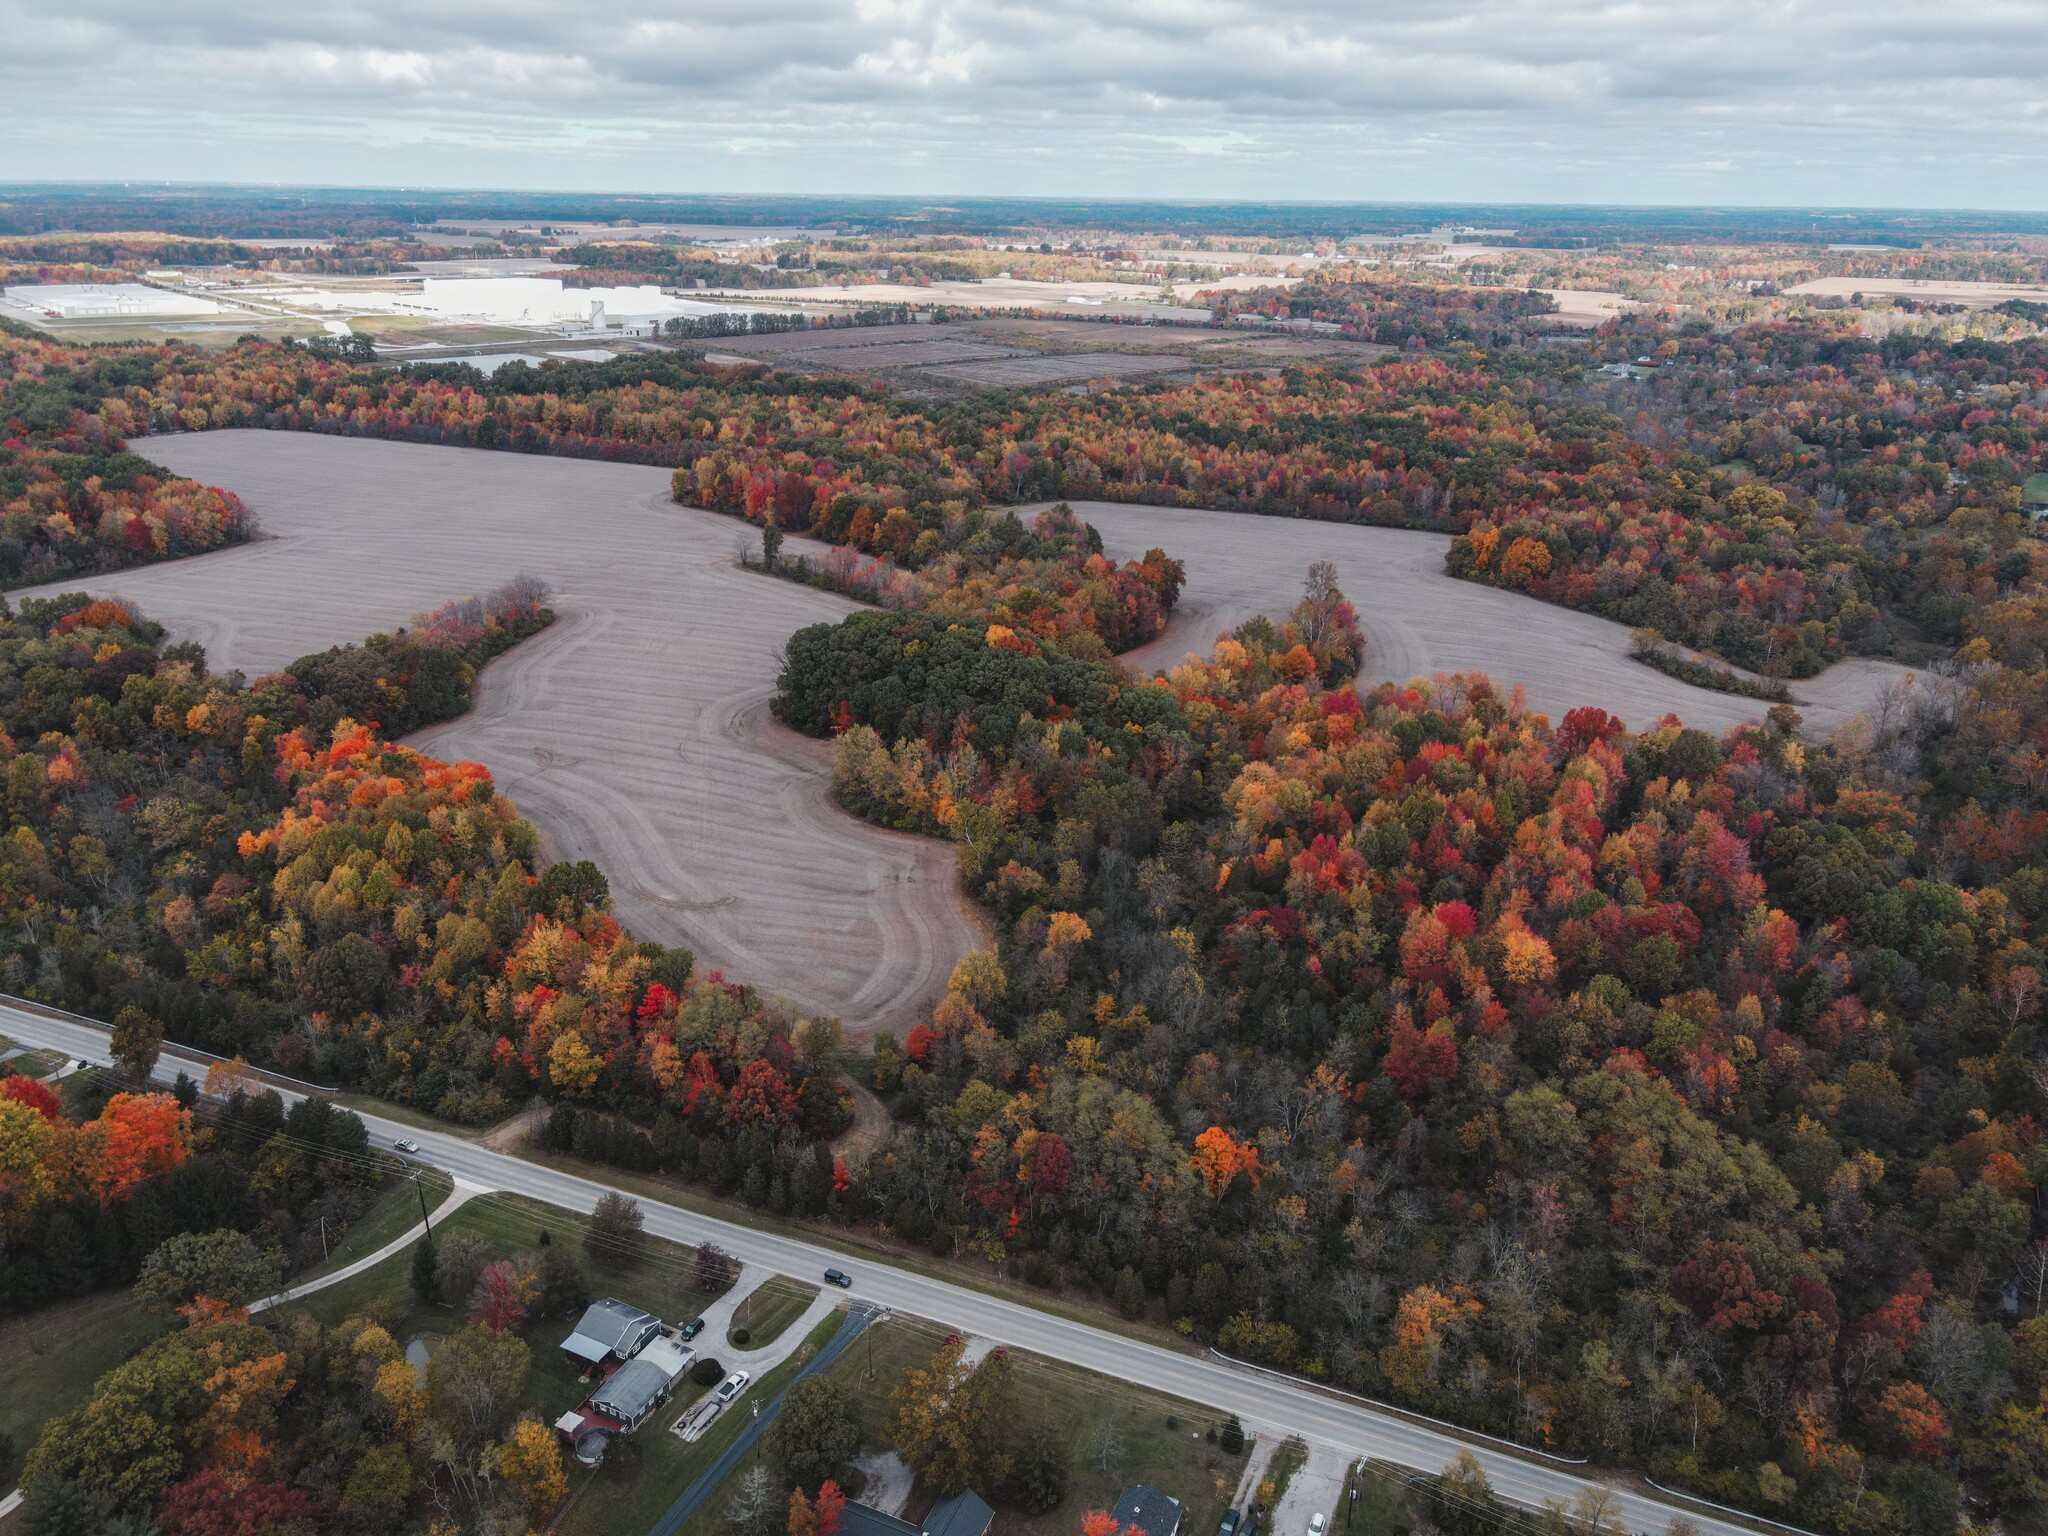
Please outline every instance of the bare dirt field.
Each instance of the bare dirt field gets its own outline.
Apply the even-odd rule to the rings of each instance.
[[[1015,356],[1016,348],[992,343],[964,327],[915,323],[779,333],[718,339],[719,350],[779,366],[842,371]]]
[[[796,628],[854,610],[837,596],[743,572],[732,561],[740,524],[669,502],[667,472],[643,467],[297,434],[235,431],[149,439],[145,451],[177,472],[237,490],[261,518],[267,537],[255,544],[88,584],[127,597],[179,637],[203,642],[215,667],[261,675],[304,653],[402,624],[418,611],[531,571],[553,585],[557,624],[486,668],[472,713],[412,738],[425,751],[482,762],[542,834],[551,856],[594,859],[608,873],[620,917],[637,936],[690,946],[702,964],[844,1019],[852,1032],[905,1028],[936,999],[959,956],[986,942],[944,844],[868,827],[830,801],[827,749],[773,724],[767,712],[782,643]]]
[[[1178,325],[1113,325],[1055,318],[1023,319],[1004,317],[951,323],[878,326],[719,339],[714,360],[745,359],[788,370],[817,374],[891,375],[897,385],[914,389],[922,380],[978,387],[1024,387],[1097,379],[1271,368],[1301,361],[1356,366],[1395,349],[1336,338]]]
[[[735,299],[756,302],[838,305],[853,304],[937,304],[976,309],[1061,309],[1070,304],[1170,319],[1206,319],[1207,309],[1158,302],[1159,285],[1097,281],[1045,282],[1023,279],[992,278],[984,280],[948,279],[920,285],[886,282],[780,289],[711,288],[697,291],[697,297]]]
[[[1187,564],[1187,586],[1167,633],[1124,659],[1145,672],[1170,667],[1192,650],[1206,654],[1215,636],[1259,614],[1281,614],[1298,599],[1308,563],[1324,558],[1337,564],[1340,584],[1357,609],[1367,642],[1362,679],[1365,683],[1474,670],[1523,689],[1530,706],[1556,720],[1575,705],[1605,707],[1639,731],[1668,713],[1715,733],[1762,716],[1767,704],[1682,683],[1631,658],[1626,626],[1450,576],[1443,571],[1447,535],[1210,511],[1077,502],[1074,509],[1101,530],[1108,551],[1123,558],[1160,546]],[[1888,662],[1858,657],[1790,688],[1812,734],[1824,736],[1875,701],[1906,670]]]
[[[1173,353],[1133,353],[1102,351],[1067,354],[1021,354],[992,360],[937,364],[926,371],[951,379],[987,388],[1011,388],[1105,378],[1132,378],[1185,369],[1186,361]]]
[[[1908,298],[1978,309],[1990,308],[2007,301],[2048,302],[2048,286],[1967,280],[1834,276],[1818,279],[1786,290],[1787,294],[1849,298],[1853,296]]]
[[[182,638],[201,640],[217,668],[261,674],[307,652],[403,624],[416,612],[530,571],[553,584],[558,623],[487,668],[472,713],[413,738],[424,751],[481,762],[541,832],[552,857],[592,857],[609,874],[620,916],[639,936],[690,946],[703,964],[843,1019],[854,1033],[905,1027],[935,1000],[959,955],[988,942],[942,844],[869,828],[831,803],[826,748],[777,727],[766,714],[783,641],[798,627],[853,611],[842,598],[740,571],[732,556],[747,532],[735,521],[671,504],[666,472],[644,467],[301,434],[234,431],[150,439],[146,453],[176,472],[237,490],[262,518],[267,537],[251,545],[86,584],[127,598]],[[1168,634],[1128,658],[1142,669],[1167,667],[1249,617],[1290,607],[1311,560],[1332,559],[1367,631],[1367,680],[1477,669],[1524,689],[1531,706],[1556,718],[1578,703],[1606,707],[1640,730],[1668,712],[1714,732],[1759,716],[1764,705],[1680,683],[1629,658],[1623,626],[1444,575],[1445,536],[1224,512],[1077,503],[1119,556],[1161,545],[1187,562],[1188,588]],[[1824,733],[1872,703],[1902,668],[1860,660],[1793,687],[1813,732]]]
[[[1593,328],[1636,306],[1634,302],[1618,292],[1595,290],[1553,289],[1540,290],[1552,296],[1558,306],[1555,313],[1547,317],[1553,325]]]

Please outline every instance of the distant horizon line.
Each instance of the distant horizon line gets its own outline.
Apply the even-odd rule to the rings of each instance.
[[[1811,214],[1815,217],[2048,216],[2048,205],[2000,207],[1973,205],[1889,205],[1800,201],[1744,203],[1730,202],[1454,199],[1196,198],[1126,194],[847,192],[733,192],[495,186],[487,185],[148,179],[11,178],[0,181],[0,197],[8,193],[116,192],[139,196],[154,191],[354,194],[359,195],[507,197],[741,204],[772,202],[864,204],[943,208],[962,205],[1149,207],[1181,209],[1458,210],[1525,210],[1533,212],[1688,212],[1702,214]]]

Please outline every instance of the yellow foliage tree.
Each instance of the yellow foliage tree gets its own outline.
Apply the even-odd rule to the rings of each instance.
[[[570,1030],[558,1037],[550,1048],[548,1058],[551,1079],[558,1090],[565,1094],[579,1097],[587,1094],[596,1081],[601,1068],[601,1061],[589,1048],[578,1031]]]
[[[1501,574],[1511,585],[1524,586],[1548,573],[1553,562],[1549,548],[1539,540],[1527,537],[1519,537],[1513,541],[1502,560]]]
[[[511,1430],[498,1452],[498,1471],[525,1496],[531,1517],[545,1516],[558,1507],[567,1494],[567,1478],[557,1437],[536,1419],[522,1418]]]
[[[396,1437],[407,1437],[422,1420],[425,1412],[425,1397],[412,1364],[401,1357],[387,1360],[376,1369],[373,1393],[388,1414]]]
[[[46,1156],[55,1133],[52,1123],[34,1108],[13,1100],[0,1100],[0,1222],[11,1223],[52,1193],[52,1180],[46,1164]]]
[[[1436,1381],[1444,1343],[1450,1332],[1479,1315],[1482,1308],[1463,1286],[1456,1286],[1447,1294],[1430,1285],[1419,1285],[1401,1298],[1393,1325],[1394,1342],[1381,1351],[1380,1362],[1389,1380],[1402,1394],[1416,1396]]]

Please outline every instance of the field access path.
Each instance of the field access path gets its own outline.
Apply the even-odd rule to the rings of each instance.
[[[852,1033],[909,1028],[936,1000],[959,957],[987,943],[944,843],[876,829],[842,812],[830,798],[829,748],[782,728],[767,715],[783,642],[799,627],[855,611],[849,600],[739,570],[733,555],[744,530],[735,520],[671,503],[668,472],[656,468],[298,433],[239,430],[150,438],[145,452],[176,472],[237,491],[261,519],[264,537],[251,545],[84,582],[128,599],[179,638],[202,641],[214,668],[263,675],[302,655],[407,623],[415,613],[528,572],[550,583],[558,622],[486,668],[471,713],[410,738],[425,752],[482,762],[557,858],[592,858],[608,875],[619,917],[637,937],[690,947],[701,964],[843,1019]]]
[[[1201,510],[1076,501],[1074,511],[1101,530],[1107,552],[1126,559],[1158,546],[1186,564],[1187,585],[1167,633],[1124,658],[1145,672],[1173,667],[1191,650],[1207,655],[1216,636],[1257,615],[1281,615],[1299,599],[1308,564],[1319,559],[1336,563],[1341,588],[1357,609],[1367,645],[1360,681],[1369,684],[1443,672],[1483,671],[1502,685],[1522,685],[1529,706],[1558,722],[1569,708],[1587,704],[1607,709],[1636,731],[1649,729],[1667,712],[1715,734],[1763,716],[1767,703],[1688,685],[1631,658],[1627,626],[1445,574],[1446,534]],[[1789,688],[1811,734],[1822,738],[1859,712],[1874,713],[1881,693],[1907,673],[1891,662],[1853,657]]]

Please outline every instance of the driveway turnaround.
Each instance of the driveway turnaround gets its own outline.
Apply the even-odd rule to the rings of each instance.
[[[741,1433],[689,1487],[651,1529],[650,1536],[674,1536],[748,1454],[763,1433],[774,1423],[789,1389],[785,1388],[755,1414]],[[856,1302],[851,1305],[846,1320],[789,1385],[793,1386],[829,1366],[879,1313],[875,1308]],[[736,1412],[753,1402],[745,1398],[728,1411]]]
[[[803,1278],[835,1265],[853,1275],[853,1298],[1174,1396],[1218,1415],[1235,1412],[1248,1430],[1280,1437],[1296,1433],[1309,1442],[1434,1475],[1464,1449],[1473,1452],[1499,1496],[1531,1508],[1571,1503],[1588,1487],[1610,1487],[1616,1517],[1631,1531],[1659,1536],[1681,1515],[1703,1536],[1755,1536],[1752,1528],[1688,1506],[1605,1484],[1596,1476],[1457,1436],[1310,1386],[1133,1338],[955,1282],[897,1268],[870,1256],[854,1256],[821,1242],[765,1231],[642,1198],[646,1231],[685,1244],[715,1243],[748,1265]],[[581,1213],[589,1212],[610,1187],[481,1146],[469,1140],[363,1114],[374,1147],[408,1136],[422,1148],[414,1157],[469,1181]],[[0,1034],[104,1064],[111,1060],[107,1027],[0,1003]],[[207,1061],[170,1045],[158,1060],[158,1077],[203,1076]]]

